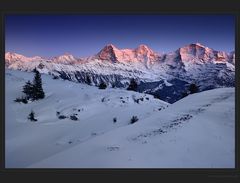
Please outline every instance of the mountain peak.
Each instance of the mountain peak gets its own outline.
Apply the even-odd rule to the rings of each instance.
[[[66,54],[65,52],[65,54],[54,57],[55,58],[73,58],[73,55],[69,54]]]
[[[7,52],[6,51],[5,56],[24,56],[13,52]]]
[[[6,52],[5,55],[5,59],[7,59],[11,60],[9,59],[14,60],[19,60],[24,59],[25,61],[27,57],[24,56],[13,52]]]
[[[141,44],[135,49],[136,52],[142,54],[146,54],[148,52],[153,53],[153,52],[147,45]]]
[[[6,52],[5,55],[9,55],[14,54],[13,52]]]
[[[97,55],[100,59],[105,60],[109,60],[114,62],[117,61],[116,52],[120,52],[119,51],[113,44],[107,44]]]
[[[70,63],[77,60],[76,59],[73,55],[72,55],[69,53],[63,53],[65,54],[55,57],[54,56],[52,60],[57,63]]]
[[[62,55],[67,56],[74,56],[68,52],[66,52]]]
[[[115,45],[111,44],[107,44],[104,48],[107,49],[118,49]]]
[[[147,45],[143,44],[141,44],[137,47],[140,48],[145,49],[149,49]]]
[[[97,58],[98,58],[101,60],[106,60],[114,62],[139,62],[145,62],[157,60],[159,59],[159,56],[152,50],[147,46],[143,44],[141,44],[135,49],[119,49],[114,46],[115,45],[109,44],[108,44],[97,54]]]
[[[42,59],[42,57],[38,56],[28,57],[17,53],[11,52],[7,52],[6,51],[5,56],[6,59],[11,58],[17,58],[21,59],[24,58],[26,60],[31,60]]]
[[[180,48],[179,49],[179,53],[183,61],[195,61],[199,62],[214,61],[212,60],[218,61],[225,62],[230,59],[226,52],[218,51],[212,49],[205,46],[200,43],[193,43]]]
[[[204,45],[198,42],[194,43],[191,44],[202,47],[206,47]]]
[[[144,61],[142,60],[149,62],[147,61],[153,62],[157,60],[159,60],[160,56],[146,45],[142,44],[141,44],[134,50],[138,60]]]
[[[183,50],[190,50],[195,49],[193,50],[200,49],[204,49],[202,50],[208,49],[209,49],[209,48],[205,46],[200,43],[196,42],[197,43],[192,43],[184,46],[178,49]]]

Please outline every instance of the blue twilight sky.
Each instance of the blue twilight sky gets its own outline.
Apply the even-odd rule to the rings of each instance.
[[[49,57],[61,55],[67,52],[77,57],[83,57],[95,54],[101,50],[105,45],[110,43],[121,49],[124,48],[135,48],[140,44],[145,44],[158,53],[164,53],[176,50],[180,47],[188,44],[197,42],[214,49],[228,52],[233,51],[235,46],[235,17],[231,15],[7,15],[5,21],[5,45],[6,51],[14,52],[28,56],[33,56],[37,55],[45,57]]]

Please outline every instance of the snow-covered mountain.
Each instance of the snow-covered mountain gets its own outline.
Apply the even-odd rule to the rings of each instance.
[[[43,61],[44,59],[39,56],[29,57],[24,56],[16,53],[8,52],[5,55],[5,62],[7,67],[15,63],[16,62],[22,62],[23,65],[26,62]]]
[[[216,51],[210,48],[204,46],[199,43],[195,43],[197,44],[191,44],[183,47],[179,49],[179,53],[181,57],[182,60],[186,62],[207,62],[212,61],[221,62],[225,62],[229,61],[229,56],[226,52],[220,51]]]
[[[160,60],[160,56],[152,50],[145,45],[142,44],[140,45],[135,49],[123,49],[121,50],[115,47],[114,45],[110,44],[106,46],[96,55],[96,59],[97,58],[101,60],[106,60],[114,62],[142,62],[146,64],[147,64],[158,61]]]
[[[54,57],[50,60],[55,63],[64,64],[74,64],[78,62],[78,59],[76,58],[72,55],[68,53],[64,53],[66,54],[62,55],[55,57]]]
[[[190,95],[172,104],[167,103],[157,99],[150,95],[126,90],[119,88],[108,88],[102,91],[95,87],[63,80],[53,80],[51,76],[42,73],[43,88],[46,95],[44,99],[26,104],[17,103],[13,100],[21,96],[22,86],[34,77],[33,73],[17,71],[6,69],[6,93],[5,152],[7,168],[235,168],[235,149],[234,108],[235,95],[234,88],[221,88]],[[38,122],[31,122],[27,118],[32,109]],[[139,120],[135,124],[130,124],[131,116],[137,116]],[[71,114],[77,116],[78,120],[74,121],[70,119]],[[66,119],[59,119],[59,115],[65,115]],[[116,117],[116,122],[112,121]]]
[[[68,54],[52,58],[46,59],[39,57],[34,57],[30,58],[14,53],[5,53],[6,68],[25,71],[31,71],[36,67],[41,73],[45,73],[57,76],[64,79],[84,83],[89,75],[93,85],[98,85],[102,80],[109,85],[114,85],[117,87],[125,87],[128,85],[130,78],[136,78],[141,85],[141,92],[156,93],[161,94],[163,100],[173,103],[181,97],[175,94],[186,90],[186,86],[183,84],[177,93],[176,86],[185,83],[186,85],[193,82],[200,86],[200,90],[204,90],[221,87],[235,86],[235,52],[228,53],[221,51],[217,51],[207,47],[199,43],[195,43],[184,46],[173,52],[166,54],[158,54],[145,45],[140,45],[134,49],[119,49],[115,46],[111,44],[107,45],[97,54],[86,58],[77,58],[72,55]],[[164,88],[168,87],[168,93],[162,93]],[[167,85],[164,83],[170,83]],[[155,83],[153,88],[153,83]]]

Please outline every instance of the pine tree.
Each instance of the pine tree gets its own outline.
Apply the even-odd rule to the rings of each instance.
[[[22,92],[27,96],[25,96],[21,98],[17,98],[16,97],[15,102],[19,102],[28,103],[28,100],[32,100],[32,101],[44,98],[45,96],[45,94],[42,87],[42,82],[41,75],[37,70],[36,68],[33,70],[35,74],[34,79],[32,84],[29,80],[28,80],[24,86]]]
[[[196,93],[199,92],[199,88],[196,84],[192,83],[194,84],[190,84],[189,89],[190,94]]]
[[[130,119],[130,124],[132,124],[138,121],[139,120],[137,116],[132,116],[131,121]]]
[[[132,78],[130,81],[130,83],[127,89],[128,90],[137,91],[138,84],[137,83],[135,80],[135,79]]]
[[[102,80],[101,83],[99,85],[99,89],[106,89],[107,87],[107,86]]]
[[[26,97],[27,100],[32,99],[33,99],[33,93],[34,87],[32,83],[28,80],[24,86],[23,87],[23,91],[21,92],[25,93]]]
[[[37,100],[39,99],[43,99],[45,96],[45,94],[42,87],[42,83],[41,74],[37,70],[35,67],[34,72],[35,74],[33,82],[34,87],[33,88],[33,99]]]
[[[86,76],[86,82],[85,80],[86,84],[91,85],[91,83],[92,83],[89,75]]]
[[[28,117],[29,120],[33,121],[37,121],[37,119],[35,119],[35,114],[32,110]]]

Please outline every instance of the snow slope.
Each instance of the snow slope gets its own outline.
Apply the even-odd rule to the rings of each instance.
[[[14,103],[13,100],[20,95],[21,88],[25,81],[33,78],[33,73],[6,70],[6,168],[18,167],[35,168],[234,168],[234,143],[235,139],[234,102],[234,88],[223,88],[211,90],[191,95],[173,104],[169,104],[153,98],[149,95],[118,89],[112,89],[100,90],[95,87],[61,80],[52,80],[48,75],[43,75],[43,87],[46,92],[46,98],[42,100],[28,104],[22,104]],[[56,110],[66,115],[78,113],[79,121],[73,121],[69,119],[59,120],[56,115]],[[35,111],[38,122],[34,123],[26,120],[31,108]],[[139,119],[135,124],[129,124],[130,119],[133,115],[137,115]],[[133,101],[142,97],[145,98],[137,103]],[[117,122],[113,124],[113,117],[117,117]]]
[[[150,95],[144,94],[118,89],[112,89],[100,90],[96,87],[62,80],[54,80],[48,75],[42,75],[43,87],[46,95],[45,99],[37,101],[28,104],[14,103],[14,99],[21,96],[22,87],[27,80],[33,80],[33,73],[22,72],[20,71],[6,70],[6,167],[10,168],[17,167],[26,167],[41,160],[81,143],[89,140],[117,128],[128,125],[132,116],[136,115],[141,119],[147,118],[154,113],[158,113],[160,108],[168,107],[168,103],[155,99]],[[69,116],[76,113],[79,120],[74,122],[68,118],[60,120],[57,116],[57,110],[62,115]],[[36,123],[28,121],[27,116],[33,108],[38,120]],[[117,117],[117,123],[113,122],[113,117]],[[143,98],[143,101],[136,102],[139,98]]]
[[[189,96],[171,105],[167,109],[155,114],[132,125],[119,128],[80,144],[76,146],[28,167],[38,167],[42,168],[49,167],[82,168],[234,168],[235,164],[234,155],[234,88],[226,88],[224,89],[215,89],[211,91],[207,91]]]

